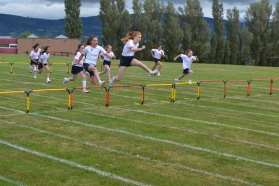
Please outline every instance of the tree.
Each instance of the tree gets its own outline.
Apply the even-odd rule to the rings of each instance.
[[[243,61],[250,60],[251,58],[251,46],[250,48],[253,38],[253,34],[250,32],[249,31],[247,27],[245,26],[244,26],[241,31],[240,34],[240,51],[241,61]],[[244,64],[243,62],[242,64]]]
[[[207,23],[204,19],[204,15],[199,0],[187,0],[183,10],[180,6],[179,8],[179,12],[181,13],[180,19],[181,17],[181,28],[182,26],[184,32],[183,47],[184,50],[191,48],[199,58],[199,59],[203,59],[208,49],[208,43],[210,35],[210,32],[209,27]]]
[[[163,34],[163,28],[161,22],[164,11],[165,8],[163,4],[156,0],[146,0],[143,5],[144,10],[144,14],[143,17],[146,28],[144,35],[144,44],[146,45],[146,49],[142,52],[144,52],[144,59],[152,59],[152,57],[150,54],[150,50],[155,47],[156,48],[157,46],[161,41]]]
[[[65,18],[65,25],[64,29],[67,37],[70,38],[81,38],[82,32],[82,22],[79,16],[80,16],[80,12],[81,2],[80,0],[64,0],[66,17]]]
[[[213,62],[221,64],[223,62],[224,56],[224,48],[225,44],[223,36],[224,27],[223,18],[223,4],[218,2],[220,1],[218,0],[213,0],[212,8],[212,12],[214,20],[214,34],[216,38],[216,46],[215,57]]]
[[[168,56],[168,61],[173,61],[173,58],[177,55],[182,52],[182,47],[183,31],[180,26],[180,21],[178,17],[178,14],[175,9],[172,2],[168,2],[168,4],[166,8],[166,17],[164,21],[164,29],[165,27],[164,34],[164,38],[165,52]]]
[[[133,23],[133,30],[135,30],[139,31],[143,34],[142,36],[142,40],[145,40],[144,35],[144,34],[146,31],[146,26],[143,14],[142,15],[143,10],[143,6],[142,3],[138,0],[133,0],[133,5],[132,7],[134,14],[135,17]],[[144,55],[143,51],[138,53],[136,53],[137,57],[142,59]]]
[[[102,41],[104,45],[112,45],[116,55],[118,56],[121,54],[123,45],[121,41],[120,40],[126,33],[126,32],[130,31],[132,25],[131,23],[131,19],[132,19],[128,12],[125,8],[125,0],[100,0],[100,6],[99,17],[102,22]]]
[[[251,44],[252,55],[255,60],[257,66],[258,65],[266,65],[267,60],[267,56],[268,56],[270,51],[271,51],[269,46],[268,45],[269,39],[271,34],[270,29],[270,20],[272,12],[272,7],[269,2],[269,0],[261,0],[260,2],[252,3],[251,2],[250,6],[246,12],[245,18],[246,20],[246,24],[250,32],[253,33],[253,40]]]
[[[230,43],[227,39],[225,42],[224,55],[223,63],[226,64],[230,64],[231,54]]]
[[[239,12],[236,8],[231,9],[227,10],[227,16],[228,22],[226,23],[227,37],[228,42],[231,54],[229,58],[229,63],[232,64],[237,64],[237,61],[239,57],[239,37],[240,25],[239,16]]]
[[[30,35],[32,34],[29,32],[24,32],[20,34],[19,37],[20,38],[26,38]]]
[[[279,50],[279,31],[278,33],[279,29],[279,2],[276,3],[275,11],[273,12],[272,27],[271,26],[272,30],[271,33],[272,49],[272,55],[274,56],[278,56]]]

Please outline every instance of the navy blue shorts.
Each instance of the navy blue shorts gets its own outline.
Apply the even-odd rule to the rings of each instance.
[[[30,65],[38,65],[38,62],[35,62],[39,60],[37,59],[33,59],[36,60],[36,61],[31,60]]]
[[[154,58],[154,62],[157,63],[159,60],[160,62],[160,59]]]
[[[131,64],[132,60],[136,57],[132,56],[122,56],[121,54],[120,65],[121,66],[127,66],[125,67],[131,66]]]
[[[43,68],[43,64],[42,63],[38,63],[38,69],[42,69]]]
[[[89,72],[91,78],[91,76],[94,76],[94,72],[93,71],[89,71],[88,69],[90,65],[91,67],[91,65],[87,63],[83,63],[84,70],[88,72]]]
[[[111,62],[112,61],[108,61],[104,60],[103,63],[103,65],[108,65],[110,68]]]
[[[83,67],[81,67],[73,65],[71,71],[72,74],[77,74],[83,71]]]
[[[183,73],[186,74],[188,74],[190,69],[188,68],[184,69],[183,68]]]

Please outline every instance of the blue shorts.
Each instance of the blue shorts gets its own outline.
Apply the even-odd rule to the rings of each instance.
[[[159,60],[160,62],[160,59],[154,58],[154,62],[157,63]]]
[[[38,65],[38,62],[31,60],[30,65]],[[36,60],[38,61],[38,59],[33,59]]]
[[[104,60],[103,63],[103,65],[108,65],[110,68],[111,62],[112,61],[108,61]]]
[[[83,71],[83,67],[73,65],[71,71],[72,74],[77,74]]]
[[[188,74],[190,69],[188,68],[184,69],[183,68],[183,73],[186,74]]]
[[[83,63],[84,71],[85,69],[88,73],[89,71],[90,77],[93,76],[94,76],[94,72],[92,71],[90,71],[88,70],[89,66],[94,66],[87,63]]]
[[[121,66],[127,66],[125,67],[131,66],[131,64],[132,60],[136,57],[132,56],[122,56],[121,54],[120,65]]]

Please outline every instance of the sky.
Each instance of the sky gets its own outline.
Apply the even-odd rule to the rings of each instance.
[[[4,14],[8,14],[21,16],[26,17],[48,19],[61,19],[65,18],[64,4],[64,0],[0,0],[0,13]],[[223,3],[224,11],[224,18],[226,18],[226,13],[227,9],[231,9],[235,7],[240,11],[240,18],[243,19],[246,11],[249,7],[250,3],[261,1],[259,0],[219,0],[219,2]],[[95,16],[99,14],[99,0],[81,0],[81,4],[82,2],[80,17],[86,17]],[[203,7],[204,17],[212,17],[212,11],[211,13],[212,4],[212,0],[200,0],[201,6]],[[184,7],[186,0],[175,0],[171,2],[177,7]],[[132,0],[126,0],[126,9],[132,14]],[[270,0],[271,6],[272,4],[274,10],[275,5],[278,0]],[[158,0],[163,1],[166,6],[167,4],[168,0]],[[143,2],[145,0],[140,0]]]

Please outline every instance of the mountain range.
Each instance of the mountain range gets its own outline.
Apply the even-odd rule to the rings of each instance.
[[[19,37],[23,32],[28,32],[42,38],[51,38],[55,37],[59,35],[65,35],[64,26],[65,19],[51,20],[35,18],[16,16],[14,15],[0,14],[0,36],[4,36]],[[81,18],[83,26],[82,27],[82,36],[85,37],[93,34],[98,36],[102,36],[102,23],[98,16],[93,16],[89,17],[83,17]],[[207,22],[212,32],[214,28],[214,22],[213,18],[208,18],[206,17],[204,18]]]

